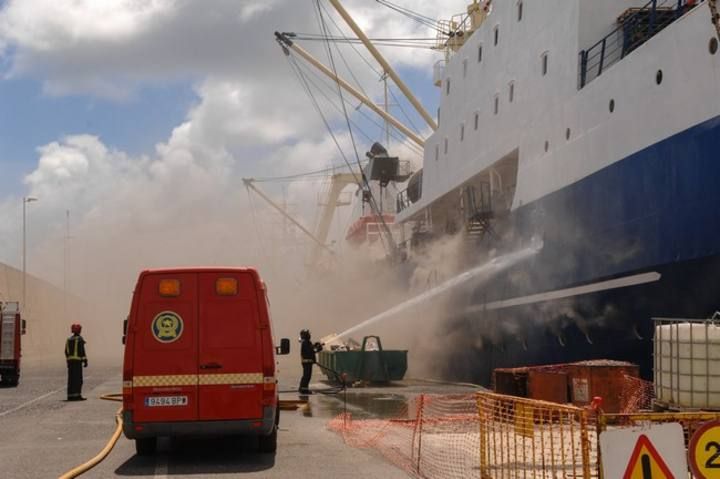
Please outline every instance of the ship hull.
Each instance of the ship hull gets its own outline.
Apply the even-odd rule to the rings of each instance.
[[[652,376],[652,317],[707,317],[720,307],[720,186],[720,116],[695,126],[644,149],[573,184],[514,211],[497,229],[503,232],[498,238],[487,237],[467,252],[468,262],[479,262],[489,248],[517,250],[534,238],[543,238],[543,248],[536,256],[476,288],[464,301],[465,309],[448,323],[448,334],[453,330],[474,331],[472,342],[452,353],[446,369],[451,374],[460,357],[472,367],[458,375],[488,384],[492,368],[603,358],[631,361],[640,365],[644,377]]]

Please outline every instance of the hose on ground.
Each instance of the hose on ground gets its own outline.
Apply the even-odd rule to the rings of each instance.
[[[115,416],[116,428],[110,439],[104,448],[94,457],[88,461],[59,476],[59,479],[73,479],[87,472],[105,459],[112,450],[119,439],[122,433],[123,422],[122,417],[122,406],[117,411]],[[122,402],[122,394],[108,394],[100,397],[101,400],[116,401]]]

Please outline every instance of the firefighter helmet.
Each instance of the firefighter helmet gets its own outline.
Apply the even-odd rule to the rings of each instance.
[[[310,340],[311,336],[310,330],[306,329],[304,329],[300,331],[300,336],[301,340]]]
[[[74,334],[80,334],[82,329],[82,326],[79,324],[72,324],[71,327],[71,332]]]

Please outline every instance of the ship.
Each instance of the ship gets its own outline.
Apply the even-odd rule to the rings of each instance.
[[[450,236],[463,238],[458,257],[458,272],[541,241],[542,247],[531,256],[452,300],[457,306],[446,320],[445,331],[462,330],[468,344],[457,344],[444,359],[449,375],[488,384],[494,368],[606,358],[637,363],[643,376],[652,377],[653,317],[707,318],[720,307],[720,67],[718,14],[715,0],[488,0],[472,2],[464,13],[440,24],[447,33],[438,40],[445,56],[434,66],[433,81],[440,96],[435,128],[423,142],[423,166],[411,176],[396,198],[391,233],[402,262],[412,265],[430,246]]]

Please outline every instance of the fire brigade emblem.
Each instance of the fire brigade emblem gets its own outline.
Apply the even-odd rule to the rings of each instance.
[[[156,340],[162,343],[171,343],[179,339],[183,332],[183,320],[177,313],[170,311],[164,311],[155,316],[151,325],[152,333]]]

